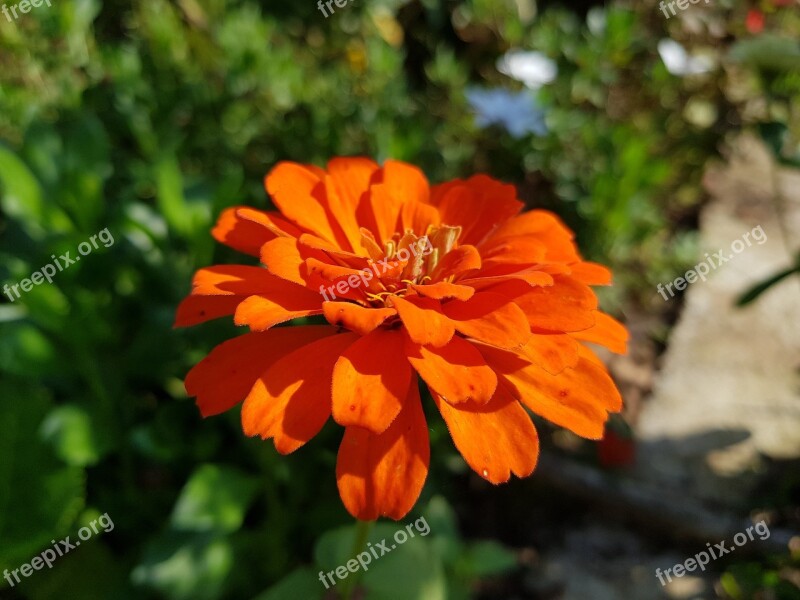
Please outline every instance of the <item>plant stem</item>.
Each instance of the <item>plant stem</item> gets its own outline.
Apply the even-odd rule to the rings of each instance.
[[[355,558],[366,546],[369,534],[375,521],[365,521],[357,520],[356,524],[353,548],[350,557]],[[355,589],[360,571],[352,574],[353,576],[348,579],[343,586],[342,591],[342,600],[350,600],[352,592]]]

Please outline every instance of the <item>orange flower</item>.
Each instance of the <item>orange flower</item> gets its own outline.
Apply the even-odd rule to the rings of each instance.
[[[264,212],[245,207],[227,208],[212,233],[219,242],[259,258],[266,268],[242,265],[216,266],[196,272],[191,293],[178,308],[176,326],[187,326],[228,315],[252,331],[219,345],[186,376],[186,388],[205,417],[221,413],[243,401],[242,422],[246,435],[272,438],[279,453],[291,453],[309,441],[331,417],[345,428],[336,469],[338,487],[346,509],[359,519],[402,518],[415,505],[430,465],[428,431],[419,392],[418,376],[425,382],[461,456],[478,475],[495,484],[532,473],[538,458],[538,436],[527,409],[585,438],[600,439],[609,413],[621,410],[621,397],[602,363],[582,342],[599,343],[618,353],[626,351],[627,331],[617,321],[598,311],[596,297],[589,286],[610,284],[611,274],[605,267],[581,260],[570,231],[551,213],[537,209],[523,214],[514,188],[482,175],[431,187],[419,168],[391,160],[382,167],[365,158],[335,158],[326,169],[285,162],[276,166],[264,182],[279,212]],[[317,315],[323,324],[275,328],[279,323]]]

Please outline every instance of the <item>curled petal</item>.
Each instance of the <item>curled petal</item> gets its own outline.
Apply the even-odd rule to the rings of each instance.
[[[331,302],[323,302],[323,313],[328,322],[332,325],[346,328],[361,335],[365,335],[376,329],[389,318],[397,314],[397,310],[390,308],[368,308],[349,302]]]

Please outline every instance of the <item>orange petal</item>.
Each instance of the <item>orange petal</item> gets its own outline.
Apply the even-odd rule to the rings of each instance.
[[[414,201],[422,203],[428,203],[430,194],[429,183],[423,172],[416,166],[396,160],[387,160],[384,164],[379,176],[380,181],[384,184],[392,195],[404,201]]]
[[[241,296],[189,296],[183,300],[177,308],[176,317],[173,327],[188,327],[214,319],[233,314],[240,303],[245,299]]]
[[[205,296],[236,295],[245,297],[260,293],[268,293],[275,289],[282,287],[282,283],[265,269],[258,267],[239,265],[219,265],[198,270],[193,278],[193,286],[192,295]]]
[[[244,433],[249,436],[259,435],[264,439],[273,438],[276,449],[283,454],[293,452],[317,434],[330,416],[331,408],[330,394],[333,366],[340,353],[358,337],[354,334],[346,333],[327,337],[309,343],[285,354],[268,368],[256,381],[242,408],[242,424]]]
[[[433,281],[453,276],[458,277],[469,273],[473,273],[481,268],[481,258],[479,252],[474,246],[468,245],[464,245],[452,250],[439,260],[439,262],[431,274]]]
[[[260,333],[250,333],[228,340],[217,346],[202,360],[190,370],[185,379],[185,387],[189,396],[196,396],[196,401],[203,417],[219,414],[228,410],[243,400],[250,391],[258,377],[273,363],[287,353],[317,339],[334,334],[334,330],[327,326],[305,326],[303,327],[283,327]]]
[[[454,226],[461,226],[463,230],[459,243],[464,244],[479,244],[496,226],[517,214],[524,205],[517,200],[515,186],[504,184],[485,175],[477,175],[448,188],[440,200],[438,206],[443,223]]]
[[[574,263],[569,265],[571,271],[570,276],[578,281],[587,285],[612,285],[612,274],[610,270],[604,266],[595,263],[583,261],[583,262]]]
[[[487,243],[497,238],[522,236],[542,242],[547,247],[547,260],[554,261],[576,262],[580,260],[580,256],[573,242],[574,235],[557,216],[546,210],[532,210],[508,220],[493,232]]]
[[[439,226],[441,223],[439,212],[434,206],[420,202],[411,200],[406,202],[401,209],[400,218],[403,231],[410,230],[418,235],[422,235],[426,233],[429,225]]]
[[[597,299],[591,288],[568,277],[556,276],[553,286],[543,287],[534,287],[527,293],[514,299],[526,315],[532,327],[550,331],[567,332],[582,331],[594,326],[597,306]]]
[[[391,190],[386,184],[373,184],[369,192],[369,200],[374,218],[374,222],[370,228],[374,230],[378,242],[385,247],[386,243],[391,240],[397,228],[400,213],[405,197],[392,194]]]
[[[468,341],[456,336],[445,346],[438,348],[415,344],[409,339],[406,345],[409,361],[429,387],[441,395],[447,401],[455,404],[471,400],[477,403],[487,403],[495,392],[497,385],[497,378],[493,370],[488,367],[480,352]]]
[[[560,373],[565,369],[576,365],[579,357],[579,344],[568,334],[542,334],[534,333],[523,348],[518,352],[526,357],[549,373],[554,375]]]
[[[512,398],[504,388],[499,387],[493,398],[486,405],[463,404],[456,406],[444,401],[434,392],[433,397],[451,434],[454,444],[470,467],[479,475],[493,484],[508,482],[512,473],[519,477],[530,476],[536,465],[539,452],[538,435],[530,417],[518,402]]]
[[[336,471],[338,489],[343,502],[349,513],[360,520],[371,521],[383,516],[396,520],[402,519],[413,507],[421,492],[427,475],[430,455],[428,431],[416,383],[410,386],[401,411],[389,428],[383,434],[374,434],[360,427],[347,427],[339,449]]]
[[[250,296],[239,304],[234,315],[234,321],[236,325],[248,325],[252,331],[263,331],[275,325],[295,318],[322,314],[322,299],[317,293],[280,279],[274,278],[283,283],[281,288],[276,288],[270,292],[268,296],[262,295]]]
[[[481,253],[484,267],[488,268],[500,264],[512,264],[516,265],[540,263],[544,261],[548,248],[540,241],[534,239],[521,237],[512,237],[497,239],[493,238],[491,243],[482,246]]]
[[[295,238],[283,237],[272,240],[263,245],[260,255],[261,262],[265,265],[270,273],[282,279],[304,286],[308,285],[308,278],[303,266],[305,260],[310,258],[321,259],[327,259],[326,255],[321,251],[309,249],[301,244]]]
[[[360,338],[344,351],[337,361],[333,372],[333,417],[340,425],[362,427],[376,433],[381,433],[387,429],[400,411],[411,381],[412,370],[405,360],[404,335],[398,330],[377,329]]]
[[[524,313],[514,302],[499,294],[488,292],[476,293],[473,298],[465,302],[457,301],[448,303],[443,307],[444,312],[453,322],[457,330],[466,336],[503,348],[513,348],[522,346],[530,337],[530,327]]]
[[[566,428],[578,435],[590,439],[601,439],[608,412],[617,412],[621,407],[621,398],[614,384],[602,368],[581,357],[573,368],[567,368],[558,375],[554,375],[518,356],[486,346],[479,346],[481,352],[500,378],[501,382],[512,394],[532,411],[556,424]]]
[[[551,286],[554,282],[554,278],[548,273],[541,270],[541,267],[516,270],[507,274],[487,274],[483,271],[477,274],[468,277],[459,281],[459,284],[472,287],[476,290],[489,289],[496,292],[500,289],[505,289],[505,284],[511,284],[522,283],[528,286],[515,295],[520,295],[529,291],[529,288],[535,286]],[[499,269],[493,268],[491,272],[497,273]],[[499,285],[503,285],[503,288],[498,288]]]
[[[339,327],[343,327],[362,335],[366,335],[378,327],[389,318],[397,314],[397,310],[390,308],[367,308],[351,302],[336,302],[330,301],[323,303],[323,314],[330,324]]]
[[[443,281],[434,284],[416,285],[409,286],[420,295],[429,298],[439,300],[452,298],[464,301],[470,299],[474,294],[474,288],[462,285],[454,284]]]
[[[324,239],[341,247],[342,235],[332,224],[336,221],[330,216],[326,206],[325,188],[319,171],[306,166],[291,162],[281,162],[272,169],[265,179],[265,186],[274,203],[283,215],[297,225],[314,233]]]
[[[259,256],[260,249],[263,244],[275,238],[276,234],[259,222],[243,218],[239,212],[247,207],[231,207],[222,212],[212,232],[213,237],[218,241],[241,252],[255,256]],[[253,213],[257,213],[262,220],[276,225],[280,223],[279,227],[290,226],[284,220],[269,213],[247,209]]]
[[[333,158],[327,165],[328,175],[325,180],[330,212],[343,231],[353,251],[358,252],[361,247],[361,235],[357,215],[362,199],[369,188],[371,178],[379,169],[378,165],[370,159],[358,157]]]
[[[570,334],[575,338],[583,341],[596,343],[604,346],[613,352],[620,354],[626,354],[629,334],[625,326],[610,316],[597,310],[594,314],[595,318],[595,325],[588,329]]]
[[[442,307],[439,301],[427,298],[413,296],[404,298],[392,295],[391,300],[401,319],[411,340],[418,344],[431,345],[439,347],[449,343],[455,332],[454,323],[442,313]]]

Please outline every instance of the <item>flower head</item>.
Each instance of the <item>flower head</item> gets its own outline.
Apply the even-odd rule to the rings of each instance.
[[[597,299],[589,286],[610,284],[610,271],[581,259],[569,230],[551,213],[537,209],[523,214],[514,187],[480,175],[431,187],[419,168],[389,160],[382,167],[365,158],[336,158],[324,169],[287,162],[276,165],[264,182],[279,212],[264,212],[241,206],[224,211],[212,233],[218,241],[259,258],[263,266],[229,265],[202,269],[196,273],[191,294],[179,306],[176,325],[186,326],[233,314],[235,324],[249,327],[250,332],[219,345],[186,376],[186,387],[204,416],[219,414],[243,402],[242,423],[245,434],[272,439],[279,453],[292,453],[316,435],[330,417],[345,429],[338,455],[336,478],[347,511],[364,521],[383,516],[400,519],[413,507],[425,482],[429,461],[428,429],[417,383],[425,383],[463,458],[478,475],[495,484],[532,473],[538,457],[538,437],[527,409],[586,438],[600,439],[609,413],[621,410],[621,397],[601,362],[582,342],[595,342],[624,353],[628,333],[619,323],[597,310]],[[324,324],[287,327],[275,326],[315,314]]]

